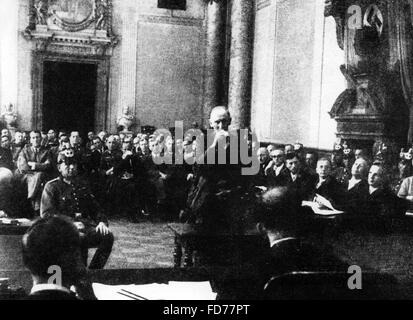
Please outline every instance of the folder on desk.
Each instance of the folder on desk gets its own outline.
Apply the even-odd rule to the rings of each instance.
[[[140,285],[108,285],[97,283],[92,284],[95,295],[98,300],[215,300],[217,295],[218,294],[213,292],[209,281],[199,282],[183,282],[171,281],[167,284],[160,284],[156,283]]]

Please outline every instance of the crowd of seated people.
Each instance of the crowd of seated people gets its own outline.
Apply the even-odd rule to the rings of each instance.
[[[0,209],[11,216],[20,216],[37,217],[40,213],[40,201],[45,184],[59,176],[57,159],[61,152],[70,151],[79,163],[79,174],[89,182],[92,191],[109,216],[125,215],[135,221],[145,217],[151,217],[169,220],[178,219],[179,211],[184,207],[192,171],[192,165],[156,164],[152,158],[161,153],[165,158],[169,154],[174,157],[178,152],[184,153],[184,144],[182,140],[174,141],[171,136],[156,135],[144,133],[120,132],[116,134],[109,134],[104,131],[97,133],[89,132],[84,142],[78,131],[65,132],[52,129],[46,132],[35,131],[27,132],[16,131],[13,138],[7,129],[2,129],[0,150]],[[193,151],[192,141],[186,141],[186,156]]]
[[[321,157],[314,151],[305,152],[302,144],[279,146],[271,144],[266,148],[261,147],[257,153],[260,163],[260,171],[256,181],[267,188],[286,187],[293,193],[298,203],[304,200],[318,202],[317,196],[321,196],[329,201],[335,209],[342,210],[347,214],[360,218],[367,217],[387,218],[391,219],[403,216],[408,208],[408,202],[412,203],[413,195],[411,172],[412,165],[411,154],[401,151],[400,156],[400,161],[397,167],[384,162],[381,157],[368,157],[366,151],[362,149],[352,150],[345,142],[342,146],[337,144],[332,152]]]
[[[115,134],[89,132],[84,142],[77,131],[67,132],[50,129],[46,132],[15,132],[13,138],[7,129],[3,129],[1,133],[0,158],[0,209],[12,216],[22,214],[22,207],[15,208],[19,196],[24,197],[31,212],[28,216],[38,216],[43,188],[47,182],[59,176],[57,161],[59,153],[69,149],[79,162],[79,173],[89,182],[92,191],[108,216],[126,215],[133,220],[138,220],[143,217],[153,217],[171,220],[176,220],[188,204],[188,194],[197,182],[199,167],[195,158],[197,140],[188,138],[174,140],[173,136],[121,131]],[[352,149],[346,144],[336,145],[330,154],[318,155],[314,150],[306,150],[301,143],[294,144],[261,146],[256,154],[261,167],[257,175],[247,177],[250,185],[263,186],[268,189],[275,187],[287,187],[299,202],[304,200],[317,201],[317,194],[325,198],[336,208],[357,216],[377,216],[396,217],[404,213],[407,205],[413,202],[412,151],[400,153],[400,161],[394,169],[379,158],[369,157],[364,149]],[[170,162],[159,163],[153,160],[157,157],[170,158]],[[184,162],[175,161],[175,157],[183,155]]]

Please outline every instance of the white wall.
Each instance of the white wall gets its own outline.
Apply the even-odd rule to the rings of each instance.
[[[18,35],[18,1],[14,0],[1,0],[0,17],[0,106],[1,106],[11,103],[16,106],[17,100],[17,71],[18,65],[17,61]]]
[[[252,127],[257,133],[260,140],[264,142],[287,143],[302,142],[305,146],[321,149],[331,149],[335,140],[335,134],[336,122],[330,118],[328,114],[336,98],[345,88],[345,80],[339,69],[344,60],[344,54],[337,45],[335,23],[333,18],[324,18],[324,0],[296,0],[282,1],[270,0],[268,6],[259,9],[256,14],[253,74],[252,107]]]

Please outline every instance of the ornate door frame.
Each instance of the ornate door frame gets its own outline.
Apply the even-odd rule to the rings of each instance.
[[[44,62],[48,61],[55,62],[62,62],[82,64],[92,64],[97,66],[97,73],[95,105],[95,125],[94,130],[97,131],[106,128],[107,121],[108,99],[108,92],[110,60],[108,56],[79,56],[59,54],[49,52],[35,51],[33,53],[32,73],[33,95],[33,107],[32,122],[34,127],[39,130],[43,128],[43,92],[44,86],[43,82],[44,70]]]

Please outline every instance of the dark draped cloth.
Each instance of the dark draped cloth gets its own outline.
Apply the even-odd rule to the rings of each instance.
[[[413,0],[393,0],[388,2],[389,8],[389,23],[390,37],[394,42],[396,57],[398,62],[401,82],[405,101],[409,108],[410,114],[408,137],[407,136],[408,143],[413,143]]]

